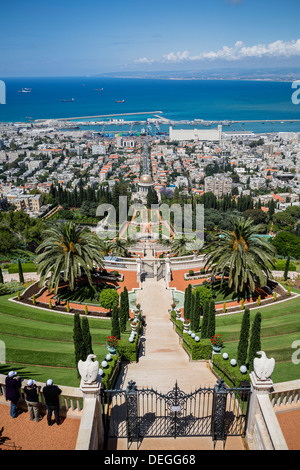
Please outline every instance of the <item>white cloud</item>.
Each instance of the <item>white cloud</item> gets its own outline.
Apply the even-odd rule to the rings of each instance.
[[[221,59],[229,61],[236,61],[247,58],[261,58],[265,57],[278,58],[283,57],[287,58],[295,56],[300,56],[300,39],[289,42],[278,40],[269,44],[260,44],[249,46],[244,45],[242,41],[237,41],[232,48],[225,45],[220,49],[216,51],[212,51],[202,52],[196,55],[191,55],[191,53],[186,50],[182,52],[171,52],[162,56],[160,59],[149,59],[144,57],[135,61],[135,63],[143,64],[162,63],[175,63],[190,62],[206,60],[214,61],[215,60]]]

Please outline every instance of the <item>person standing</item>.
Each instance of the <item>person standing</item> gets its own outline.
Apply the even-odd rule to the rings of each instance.
[[[39,395],[40,387],[37,387],[34,380],[31,379],[27,381],[27,385],[24,388],[25,400],[28,407],[29,416],[31,421],[35,420],[37,422],[41,421],[42,419],[39,408]]]
[[[46,385],[43,389],[43,394],[44,396],[47,409],[47,420],[48,426],[52,425],[51,417],[52,419],[52,413],[54,413],[54,416],[56,424],[58,425],[60,424],[59,417],[59,407],[60,409],[59,396],[62,391],[60,390],[58,386],[54,385],[52,379],[48,379]]]
[[[16,372],[14,371],[10,371],[7,376],[5,380],[6,390],[6,400],[7,400],[11,401],[10,414],[12,418],[16,418],[17,417],[19,413],[19,409],[17,408],[17,404],[21,396],[21,392],[20,391],[22,382],[22,378],[18,377]]]

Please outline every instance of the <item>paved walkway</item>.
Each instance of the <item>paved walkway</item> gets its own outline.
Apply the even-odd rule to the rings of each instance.
[[[165,392],[169,391],[174,387],[176,380],[180,388],[187,393],[193,391],[201,386],[207,386],[216,384],[216,379],[207,366],[206,362],[190,362],[188,356],[179,343],[179,338],[174,330],[170,320],[168,311],[172,303],[172,292],[166,288],[164,279],[157,281],[154,279],[147,279],[143,284],[143,289],[137,292],[137,303],[140,303],[143,313],[146,317],[146,326],[145,331],[141,339],[142,345],[142,354],[138,363],[131,363],[120,375],[118,385],[126,386],[129,380],[134,380],[139,388],[151,386],[159,391]]]
[[[143,284],[143,289],[137,292],[137,302],[140,303],[145,316],[147,325],[141,339],[143,347],[138,363],[131,363],[121,371],[115,388],[125,388],[130,380],[135,381],[138,388],[154,388],[159,392],[166,393],[173,389],[176,381],[182,391],[189,393],[201,387],[215,386],[216,378],[208,367],[206,362],[190,362],[188,356],[179,343],[179,337],[173,329],[168,312],[172,302],[172,292],[166,289],[166,285],[164,280],[147,279]],[[145,438],[138,449],[142,450],[211,450],[213,445],[211,437],[191,438],[186,437],[177,439],[161,438]],[[244,444],[242,439],[238,437],[227,438],[226,449],[235,450],[245,450]],[[114,439],[109,444],[109,449],[127,450],[127,439]],[[222,449],[222,443],[217,443],[217,449]],[[136,450],[135,443],[130,450]]]

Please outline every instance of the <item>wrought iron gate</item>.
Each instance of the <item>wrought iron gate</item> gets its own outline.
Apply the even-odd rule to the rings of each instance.
[[[162,279],[163,277],[164,279],[165,273],[165,265],[161,263],[158,268],[157,271],[157,279],[158,281]]]
[[[150,261],[150,262],[143,261],[142,264],[142,271],[141,276],[143,281],[146,278],[154,278],[154,263]]]
[[[200,388],[188,394],[182,391],[178,386],[177,382],[172,390],[165,394],[151,388],[143,389],[138,389],[134,382],[130,382],[125,390],[108,390],[102,391],[102,400],[103,420],[106,439],[111,438],[128,438],[128,445],[134,441],[138,442],[147,437],[191,437],[210,436],[214,441],[221,440],[225,441],[227,436],[244,436],[246,428],[248,403],[250,396],[250,388],[235,388],[229,389],[225,387],[223,381],[219,381],[214,388]]]

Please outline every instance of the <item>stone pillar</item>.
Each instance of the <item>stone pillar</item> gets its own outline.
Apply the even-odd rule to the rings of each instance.
[[[83,395],[83,409],[86,413],[83,412],[80,427],[76,449],[80,450],[84,447],[85,435],[90,432],[93,438],[93,443],[91,440],[90,445],[99,450],[103,449],[104,441],[102,418],[100,398],[101,380],[100,376],[98,376],[96,381],[92,383],[87,383],[81,378],[80,389]],[[94,409],[94,417],[91,415]]]
[[[137,265],[137,281],[139,284],[140,289],[141,287],[141,260],[139,256],[139,254],[136,261]]]
[[[169,284],[171,281],[171,262],[169,257],[167,256],[165,260],[166,271],[165,274],[166,277],[165,277],[167,285],[167,288],[169,288]]]
[[[273,386],[273,382],[270,377],[265,379],[260,379],[254,371],[250,373],[251,385],[251,395],[250,402],[248,405],[248,414],[246,436],[246,441],[249,447],[253,444],[254,436],[254,430],[255,416],[259,410],[258,398],[257,400],[258,395],[268,395],[272,390]]]
[[[259,413],[259,408],[258,397],[264,395],[268,395],[271,391],[273,387],[273,381],[271,380],[271,376],[273,372],[275,366],[275,362],[274,358],[268,359],[264,351],[258,351],[254,359],[253,363],[254,371],[250,373],[251,385],[251,395],[250,402],[248,405],[248,416],[246,434],[246,441],[249,446],[251,446],[254,440],[254,436],[255,416]],[[260,358],[257,356],[261,356]]]

